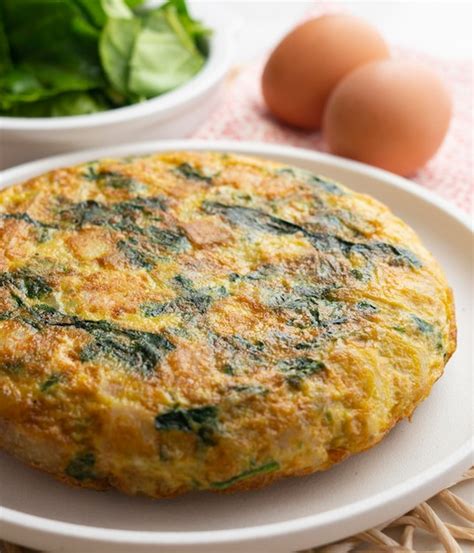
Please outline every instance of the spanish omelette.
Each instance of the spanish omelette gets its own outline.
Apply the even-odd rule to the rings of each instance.
[[[400,419],[410,416],[440,376],[456,345],[453,297],[440,268],[412,230],[380,203],[321,176],[269,161],[215,153],[175,152],[141,157],[101,160],[51,172],[0,192],[0,447],[28,463],[72,484],[99,489],[114,487],[127,493],[164,497],[195,490],[237,490],[262,486],[278,478],[324,470],[352,454],[374,446]]]

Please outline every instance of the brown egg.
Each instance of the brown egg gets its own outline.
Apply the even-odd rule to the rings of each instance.
[[[441,144],[448,129],[452,108],[451,97],[440,78],[427,67],[409,61],[387,60],[369,64],[357,69],[340,82],[330,97],[324,115],[323,132],[331,152],[383,168],[401,175],[409,175],[425,164],[434,154]]]
[[[305,129],[316,129],[320,127],[324,105],[331,91],[344,76],[360,65],[390,56],[388,47],[378,32],[364,21],[350,15],[328,15],[307,21],[293,30],[280,42],[267,61],[262,78],[262,90],[265,101],[270,111],[281,120],[291,125]]]

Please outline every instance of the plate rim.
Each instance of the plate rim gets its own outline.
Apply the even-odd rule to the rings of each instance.
[[[266,524],[235,529],[181,532],[182,531],[161,532],[104,528],[59,521],[27,514],[2,506],[2,511],[19,518],[19,521],[3,519],[2,523],[17,529],[34,531],[57,538],[76,538],[80,537],[81,541],[132,546],[147,545],[220,545],[244,543],[257,539],[267,538],[271,539],[283,535],[287,536],[309,530],[315,531],[325,525],[337,526],[351,521],[351,528],[369,516],[373,517],[389,498],[392,502],[402,497],[404,501],[417,494],[422,488],[426,499],[453,482],[456,475],[470,466],[474,448],[473,440],[469,439],[450,456],[422,474],[431,476],[422,480],[420,474],[408,480],[371,497],[315,515],[310,515],[289,521]],[[346,529],[340,536],[341,540],[354,532]],[[401,513],[389,515],[387,521]],[[398,493],[398,497],[393,497],[394,490]],[[443,485],[438,486],[442,476]],[[339,513],[338,518],[334,517],[335,513]],[[355,516],[353,510],[358,510]]]
[[[106,528],[61,521],[29,514],[0,505],[2,528],[11,532],[28,531],[52,539],[65,538],[78,539],[84,543],[119,544],[135,546],[154,546],[159,545],[186,546],[239,544],[258,539],[273,539],[279,536],[300,534],[323,527],[337,527],[345,524],[346,535],[350,535],[355,527],[361,528],[362,520],[366,527],[372,525],[371,520],[377,520],[374,524],[380,523],[379,509],[388,502],[394,504],[402,502],[409,508],[414,504],[410,498],[417,496],[416,503],[421,495],[426,499],[452,482],[458,473],[470,466],[474,455],[474,440],[472,436],[449,455],[425,471],[399,484],[370,497],[320,513],[292,519],[287,521],[235,528],[201,531],[147,531]],[[0,172],[0,189],[55,168],[109,156],[145,155],[149,153],[176,150],[200,151],[204,150],[229,151],[243,155],[272,156],[285,156],[292,159],[297,165],[300,161],[325,163],[382,181],[383,185],[402,190],[417,197],[447,214],[472,235],[474,231],[472,220],[458,208],[436,195],[408,180],[383,170],[354,161],[315,151],[289,146],[248,141],[210,140],[196,140],[183,139],[150,141],[58,155],[19,165]],[[386,518],[402,513],[397,510]]]

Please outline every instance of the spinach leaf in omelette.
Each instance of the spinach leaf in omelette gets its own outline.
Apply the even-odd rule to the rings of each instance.
[[[57,225],[53,224],[45,223],[32,218],[28,213],[24,212],[16,212],[14,213],[0,213],[0,220],[14,220],[21,221],[34,228],[36,232],[38,241],[43,242],[47,241],[51,236],[52,232],[58,228]]]
[[[42,304],[27,305],[18,295],[11,294],[17,305],[17,309],[3,314],[6,319],[17,320],[34,328],[39,331],[49,327],[65,328],[72,327],[88,332],[91,341],[80,351],[79,357],[82,362],[88,362],[97,358],[110,359],[119,364],[144,376],[148,376],[154,373],[164,356],[175,349],[175,345],[162,334],[148,332],[125,328],[105,320],[86,320],[72,315],[68,315],[48,305]]]
[[[146,190],[146,186],[142,183],[133,178],[132,178],[117,171],[97,171],[93,166],[89,166],[84,175],[88,180],[96,181],[99,185],[116,189],[124,189],[131,192],[134,192]]]
[[[218,425],[218,411],[216,406],[210,405],[186,409],[178,407],[156,416],[155,421],[155,429],[162,431],[177,430],[182,432],[193,433],[206,445],[216,445],[216,432]]]
[[[325,363],[319,360],[315,360],[307,357],[297,357],[291,359],[280,361],[279,366],[280,370],[285,373],[287,382],[292,388],[299,389],[302,381],[306,377],[319,373],[325,369],[326,367]]]
[[[123,328],[105,321],[87,321],[75,320],[73,325],[87,331],[93,338],[92,342],[81,351],[80,358],[82,362],[91,361],[97,357],[110,358],[144,376],[151,375],[166,354],[176,348],[164,335]]]
[[[146,270],[151,270],[156,265],[157,257],[152,253],[141,247],[136,239],[130,238],[119,240],[116,244],[118,249],[125,257],[132,266],[138,268],[142,268]]]
[[[40,275],[26,269],[19,269],[19,270],[7,273],[0,273],[0,287],[5,286],[11,286],[31,299],[41,299],[43,298],[52,292],[52,288],[48,283],[46,279]]]
[[[40,384],[39,388],[41,392],[47,392],[52,388],[53,388],[59,383],[63,380],[64,376],[60,373],[53,373],[45,380]]]
[[[156,317],[166,313],[173,313],[181,316],[186,321],[190,321],[197,315],[204,315],[208,310],[213,302],[227,296],[228,293],[225,287],[207,287],[196,289],[191,280],[182,275],[178,275],[174,277],[173,282],[178,285],[180,292],[176,297],[166,302],[149,302],[142,304],[140,308],[142,313],[146,317]]]
[[[344,193],[340,186],[336,183],[324,178],[319,175],[316,175],[308,171],[302,169],[291,167],[286,167],[284,168],[275,170],[277,175],[288,175],[297,179],[300,179],[304,182],[318,188],[323,192],[336,195],[343,195]]]
[[[390,265],[410,266],[416,268],[420,267],[421,263],[414,253],[403,247],[384,242],[354,242],[326,233],[308,231],[305,227],[271,215],[260,209],[237,205],[229,205],[218,202],[206,201],[202,204],[203,211],[213,214],[221,214],[233,224],[238,226],[251,228],[261,232],[267,232],[279,235],[291,235],[299,233],[306,237],[316,250],[324,252],[339,252],[347,257],[352,253],[358,253],[370,259],[373,255],[383,259]]]
[[[96,477],[94,469],[96,460],[95,459],[95,455],[91,452],[78,453],[71,461],[70,461],[65,470],[65,474],[80,482],[87,480],[92,480]]]
[[[189,180],[202,181],[208,184],[212,184],[212,177],[205,175],[200,171],[188,163],[182,163],[173,170],[178,174]]]

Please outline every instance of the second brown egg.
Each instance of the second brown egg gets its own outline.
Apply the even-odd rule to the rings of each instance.
[[[431,158],[439,148],[448,130],[452,109],[451,94],[438,75],[429,68],[417,63],[401,60],[386,60],[365,65],[344,78],[332,93],[325,110],[323,126],[323,132],[331,153],[374,165],[404,176],[411,175]]]

